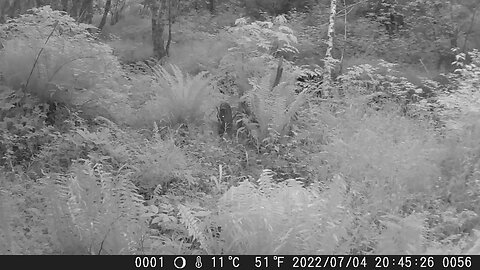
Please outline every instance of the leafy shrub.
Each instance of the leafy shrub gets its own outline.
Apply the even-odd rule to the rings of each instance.
[[[340,83],[339,85],[347,98],[355,101],[353,103],[360,104],[378,110],[386,109],[390,110],[394,108],[398,109],[399,114],[424,120],[431,120],[436,119],[432,109],[436,107],[436,94],[433,89],[439,85],[432,80],[424,79],[418,79],[420,85],[414,84],[404,77],[402,73],[395,69],[395,64],[389,63],[382,60],[374,66],[370,64],[362,64],[350,67],[347,72],[339,77]]]
[[[3,156],[0,160],[0,166],[5,166],[14,171],[17,166],[27,166],[41,150],[44,145],[52,141],[54,137],[51,127],[47,127],[45,120],[47,119],[48,108],[48,104],[39,104],[38,100],[29,96],[23,98],[7,87],[0,86],[0,156]],[[23,101],[22,106],[19,106]]]
[[[470,64],[465,62],[466,55],[461,53],[457,56],[457,60],[454,64],[458,66],[454,73],[448,75],[449,79],[452,85],[443,92],[439,97],[439,103],[441,106],[438,110],[440,115],[446,122],[449,129],[457,130],[461,130],[464,124],[468,125],[470,123],[469,119],[478,115],[480,112],[479,100],[480,98],[478,90],[480,86],[480,55],[479,51],[475,50],[468,53],[471,60]]]
[[[460,210],[467,209],[474,211],[480,216],[480,209],[475,205],[478,205],[478,197],[480,193],[480,188],[478,184],[478,176],[480,171],[479,132],[480,123],[478,119],[480,111],[478,90],[480,86],[480,55],[478,51],[474,51],[469,53],[471,60],[470,64],[465,62],[465,54],[458,54],[456,64],[459,68],[453,73],[448,75],[451,84],[439,97],[438,101],[439,105],[436,109],[441,118],[446,124],[447,147],[448,150],[442,164],[443,175],[441,183],[443,195],[446,196],[451,203]]]
[[[287,59],[291,56],[298,52],[295,46],[297,40],[291,29],[286,26],[286,20],[284,16],[279,16],[272,22],[264,22],[258,21],[250,23],[244,18],[238,19],[235,26],[227,29],[228,37],[234,44],[226,55],[221,59],[219,69],[216,75],[221,77],[231,74],[239,88],[240,97],[252,88],[249,84],[249,79],[265,77],[272,70],[276,69],[279,61],[276,57],[281,56]],[[289,61],[284,61],[284,74],[290,74],[294,68]]]
[[[45,100],[54,100],[70,105],[80,105],[97,108],[103,107],[111,111],[119,112],[121,106],[125,110],[122,86],[115,81],[122,74],[120,66],[110,47],[97,41],[87,30],[90,26],[83,24],[77,24],[74,19],[62,12],[53,10],[48,6],[32,9],[30,13],[21,16],[1,26],[2,37],[4,47],[0,52],[0,73],[4,74],[5,84],[16,90],[23,89]]]

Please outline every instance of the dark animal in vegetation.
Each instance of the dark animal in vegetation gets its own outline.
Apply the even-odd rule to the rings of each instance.
[[[218,132],[220,136],[223,136],[225,133],[231,137],[232,136],[233,128],[233,118],[232,109],[230,105],[226,102],[222,102],[218,108],[217,107],[217,111],[218,127],[219,127]]]

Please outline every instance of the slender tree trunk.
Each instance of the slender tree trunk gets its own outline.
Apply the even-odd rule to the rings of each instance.
[[[110,13],[111,5],[111,0],[107,0],[105,6],[104,12],[100,23],[98,27],[101,31],[102,30],[106,23],[107,18],[109,11]]]
[[[341,53],[341,57],[339,61],[339,68],[338,73],[335,74],[334,78],[335,80],[337,76],[342,74],[343,72],[344,57],[345,55],[347,40],[347,16],[348,14],[347,9],[346,2],[347,1],[343,0],[344,14],[344,42],[343,47]],[[345,93],[344,92],[340,87],[339,90],[339,94],[340,96],[344,96]]]
[[[165,5],[165,0],[154,0],[151,7],[152,15],[152,31],[153,51],[154,57],[159,60],[166,56],[165,41],[163,36],[164,30],[163,13]]]
[[[169,55],[169,51],[171,43],[172,33],[172,22],[173,20],[172,15],[172,0],[168,0],[168,37],[166,47],[166,53],[167,57]]]
[[[327,90],[331,85],[332,77],[332,70],[334,69],[335,65],[335,61],[331,53],[333,48],[335,30],[334,27],[335,23],[336,7],[336,0],[331,0],[330,13],[329,23],[328,30],[328,35],[327,48],[325,58],[325,66],[326,74],[324,78],[324,84]],[[334,93],[334,94],[338,96],[338,93]]]

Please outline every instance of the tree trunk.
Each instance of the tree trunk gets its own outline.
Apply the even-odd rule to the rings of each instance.
[[[169,55],[169,51],[172,37],[172,20],[173,22],[172,13],[172,0],[168,0],[168,37],[166,47],[166,53],[167,57]]]
[[[106,23],[106,21],[109,11],[110,13],[111,5],[111,0],[107,0],[105,6],[104,12],[100,23],[98,27],[100,31],[101,30],[102,30]]]
[[[325,58],[325,68],[326,74],[324,78],[324,86],[328,92],[329,89],[327,89],[331,86],[332,76],[332,71],[335,66],[335,62],[336,62],[331,53],[333,48],[335,29],[334,30],[336,11],[336,0],[331,0],[330,13],[329,23],[328,30],[328,35],[327,48]],[[338,93],[334,93],[334,94],[338,96]]]
[[[163,13],[165,5],[165,0],[158,0],[153,2],[151,7],[152,15],[152,31],[153,51],[154,57],[160,60],[166,56],[165,41],[163,35],[165,26],[163,20]]]

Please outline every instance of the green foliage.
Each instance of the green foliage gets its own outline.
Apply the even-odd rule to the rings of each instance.
[[[83,24],[78,24],[70,17],[62,12],[51,10],[49,6],[31,10],[31,14],[26,14],[3,25],[1,29],[4,48],[0,52],[0,73],[4,74],[5,84],[16,90],[27,87],[26,91],[32,93],[45,100],[55,100],[71,105],[84,105],[84,107],[101,107],[118,112],[120,105],[124,99],[120,93],[122,86],[117,83],[117,78],[121,76],[121,69],[116,57],[112,55],[112,50],[109,46],[99,43],[87,30],[90,26]]]
[[[369,106],[377,110],[386,109],[397,109],[399,114],[426,119],[431,119],[434,117],[431,112],[431,109],[436,106],[436,94],[431,91],[427,93],[424,89],[438,85],[434,82],[426,79],[420,82],[420,86],[411,82],[400,72],[396,70],[396,65],[380,60],[376,66],[369,64],[362,64],[349,67],[347,71],[339,77],[341,87],[347,98],[355,100],[354,103],[358,103]]]
[[[354,108],[348,110],[337,119],[338,124],[329,144],[326,147],[328,163],[332,166],[334,171],[343,174],[346,178],[351,180],[352,187],[358,195],[358,199],[363,203],[358,202],[355,206],[364,209],[370,209],[369,212],[386,211],[398,211],[410,196],[419,196],[433,187],[440,174],[440,171],[437,164],[441,148],[437,145],[435,136],[425,125],[419,124],[412,120],[385,111],[377,113],[365,114]]]
[[[327,29],[329,17],[329,9],[325,3],[314,3],[309,12],[290,11],[287,16],[288,20],[287,24],[294,32],[298,40],[298,44],[296,46],[299,51],[298,56],[295,62],[298,65],[321,65],[327,48],[326,43],[321,41],[326,39],[327,35]],[[334,57],[340,57],[336,54],[336,50],[333,51]],[[335,25],[338,25],[339,21],[335,21]],[[340,39],[336,39],[337,43]]]
[[[18,105],[22,99],[16,92],[6,87],[0,86],[0,154],[2,157],[0,164],[14,171],[17,166],[27,166],[40,151],[43,145],[53,140],[54,136],[51,128],[46,126],[45,121],[47,117],[48,104],[38,104],[38,100],[29,96],[24,99],[23,107]]]
[[[237,91],[220,87],[225,93],[236,95],[240,98],[241,103],[245,102],[247,108],[241,108],[242,117],[238,120],[240,128],[236,134],[246,133],[258,148],[262,145],[271,145],[279,139],[283,139],[290,130],[292,119],[306,98],[305,93],[295,97],[292,85],[294,78],[301,71],[288,60],[277,61],[279,56],[286,60],[299,51],[294,46],[297,41],[293,31],[286,26],[286,20],[284,16],[278,16],[271,22],[256,21],[249,24],[245,18],[237,19],[236,26],[228,29],[230,38],[235,44],[223,58],[220,64],[218,73],[220,78],[231,79]],[[279,85],[272,89],[273,83],[277,74],[272,72],[281,65],[283,72]]]
[[[200,248],[204,250],[210,255],[210,245],[209,240],[205,232],[204,224],[208,224],[200,221],[199,217],[202,218],[210,215],[210,211],[194,211],[188,207],[183,205],[179,205],[179,216],[180,214],[182,224],[186,227],[188,231],[188,235],[192,237],[194,241],[198,241],[200,244]]]
[[[48,223],[46,219],[47,214],[44,206],[45,200],[42,196],[42,188],[39,184],[33,185],[29,178],[25,174],[19,173],[15,175],[5,170],[0,170],[0,217],[1,215],[0,224],[0,254],[5,255],[23,254],[30,255],[51,254],[56,252],[55,248],[52,243],[52,239],[48,232]]]
[[[184,180],[190,184],[193,182],[190,172],[187,168],[187,160],[182,151],[174,144],[173,140],[161,139],[158,130],[154,131],[156,135],[151,138],[147,138],[132,130],[128,133],[122,130],[105,118],[98,117],[94,120],[97,125],[94,129],[83,126],[72,129],[70,133],[57,138],[48,146],[44,146],[36,161],[45,164],[44,170],[55,172],[64,172],[72,165],[72,160],[83,159],[87,158],[93,162],[102,164],[110,168],[125,169],[133,169],[134,173],[130,176],[132,181],[144,192],[150,193],[157,185],[166,184],[175,179]]]
[[[304,85],[307,90],[295,95],[294,79],[301,75],[322,78],[323,68],[311,70],[292,62],[333,66],[333,59],[321,60],[328,9],[322,10],[321,4],[309,5],[312,12],[291,14],[249,23],[243,18],[236,21],[235,26],[220,30],[220,26],[232,25],[232,19],[211,14],[191,13],[175,19],[170,61],[176,65],[152,68],[152,74],[125,77],[112,50],[88,33],[89,26],[76,23],[62,12],[54,11],[47,7],[35,10],[0,27],[0,166],[0,254],[394,254],[445,254],[478,253],[478,236],[474,234],[480,225],[480,164],[478,106],[479,55],[476,51],[457,57],[458,70],[447,76],[451,84],[440,85],[419,77],[416,69],[401,73],[402,67],[385,61],[369,60],[372,64],[354,65],[327,88],[317,82]],[[377,13],[375,21],[357,17],[366,6],[356,5],[360,12],[349,12],[347,25],[337,22],[336,33],[347,27],[347,41],[336,38],[334,56],[357,57],[345,60],[342,65],[381,57],[388,61],[418,61],[419,57],[427,57],[421,63],[426,75],[437,54],[445,53],[452,43],[451,37],[465,41],[466,48],[474,42],[476,33],[452,22],[465,22],[472,19],[475,0],[459,3],[439,3],[435,1],[409,1],[405,16],[410,32],[386,33],[384,11]],[[125,2],[125,19],[104,31],[120,33],[132,43],[115,40],[118,54],[133,58],[148,54],[150,21],[136,18],[141,1]],[[237,135],[246,134],[258,149],[240,148],[238,144],[206,134],[195,133],[197,124],[208,126],[217,104],[227,98],[237,113]],[[256,1],[247,1],[247,9],[282,10],[305,1]],[[136,130],[120,126],[102,116],[83,121],[71,105],[82,105],[83,115],[97,116],[103,108],[117,120],[148,128]],[[427,121],[436,118],[437,124],[448,123],[440,138]],[[339,90],[336,98],[315,99],[310,93],[317,90],[329,97],[331,90]],[[217,78],[220,91],[230,97],[214,94],[212,85]],[[35,97],[50,101],[62,101],[66,106],[59,103],[41,104]],[[279,82],[275,72],[276,68],[284,70]],[[262,172],[257,182],[251,176]],[[185,136],[185,125],[192,136]],[[172,131],[168,126],[182,127]]]
[[[381,254],[385,255],[390,254],[402,254],[406,255],[411,254],[423,254],[425,250],[423,245],[426,243],[425,236],[426,235],[425,218],[420,214],[413,214],[403,218],[392,215],[385,215],[380,220],[381,224],[385,226],[385,228],[378,237],[378,243],[374,252],[376,254]]]
[[[167,183],[175,179],[187,180],[188,184],[193,184],[194,182],[189,170],[187,168],[188,166],[186,157],[180,148],[175,145],[173,139],[166,140],[162,140],[158,134],[158,127],[155,136],[150,140],[140,145],[134,152],[135,163],[138,168],[137,179],[138,183],[143,188],[152,190],[159,185]]]
[[[237,19],[236,26],[228,29],[228,38],[234,42],[234,46],[229,49],[229,53],[224,56],[221,61],[218,73],[221,77],[232,74],[234,80],[239,89],[240,96],[247,92],[251,87],[249,84],[249,79],[258,78],[265,76],[277,67],[278,61],[276,57],[281,56],[287,59],[299,51],[294,47],[297,41],[291,29],[286,26],[286,20],[284,16],[278,16],[271,22],[266,22],[256,21],[249,24],[245,18]],[[290,74],[295,69],[288,61],[284,61],[284,74]]]
[[[231,33],[237,38],[238,45],[245,49],[254,49],[249,53],[270,53],[275,55],[279,53],[296,53],[299,51],[293,46],[297,43],[297,39],[290,28],[286,26],[286,18],[283,16],[279,16],[273,19],[273,22],[263,21],[257,21],[250,23],[244,18],[241,18],[235,21],[236,26],[230,29]]]
[[[238,187],[231,187],[222,197],[219,203],[219,213],[215,220],[222,229],[220,240],[224,243],[223,252],[227,254],[342,254],[347,251],[342,243],[347,235],[347,229],[352,221],[351,217],[343,207],[349,201],[345,194],[345,183],[340,177],[331,185],[330,189],[320,193],[316,187],[304,188],[299,182],[292,180],[281,183],[275,183],[272,178],[272,172],[265,169],[256,184],[248,181],[241,182]]]
[[[248,15],[253,16],[257,18],[262,16],[266,14],[271,15],[282,14],[287,12],[292,9],[298,9],[303,10],[308,9],[311,5],[311,1],[303,0],[248,0],[245,1],[246,11]]]
[[[108,172],[99,164],[93,164],[87,160],[75,163],[68,175],[63,175],[51,173],[45,176],[42,181],[45,185],[45,195],[49,203],[49,214],[51,218],[51,233],[55,234],[56,246],[65,254],[135,254],[140,248],[140,242],[145,232],[146,224],[145,214],[148,210],[143,206],[144,201],[138,193],[136,188],[128,178],[128,174],[115,176]]]
[[[192,38],[183,40],[183,35],[181,40],[176,42],[174,46],[171,47],[170,52],[169,62],[177,66],[182,70],[190,74],[197,74],[200,72],[205,71],[214,72],[219,67],[221,59],[228,53],[228,49],[231,45],[231,42],[225,33],[220,33],[214,36],[201,32],[200,33],[196,32]]]
[[[446,123],[448,128],[456,130],[461,130],[464,126],[470,124],[469,117],[474,117],[480,113],[480,107],[479,102],[480,96],[478,90],[480,86],[480,54],[478,49],[468,53],[468,55],[471,60],[470,64],[465,62],[466,55],[462,53],[459,54],[455,63],[458,67],[455,72],[449,75],[449,79],[452,85],[449,89],[445,89],[443,93],[439,97],[440,108],[438,108],[439,113]]]
[[[449,63],[455,60],[455,54],[450,50],[456,47],[460,47],[464,51],[470,48],[479,46],[468,39],[474,39],[477,34],[472,32],[475,27],[475,17],[479,15],[477,14],[478,6],[478,1],[467,0],[458,2],[454,1],[427,1],[415,0],[408,3],[405,7],[405,13],[409,14],[407,23],[410,25],[410,31],[405,32],[410,37],[404,41],[410,51],[409,55],[423,58],[427,65],[433,65],[436,69],[440,70],[443,63],[445,72],[451,72],[455,68]]]
[[[469,123],[463,125],[462,129],[447,133],[449,138],[446,142],[446,148],[445,155],[441,163],[442,171],[442,177],[439,181],[439,191],[445,199],[451,202],[451,204],[460,210],[467,209],[474,211],[480,215],[479,199],[480,193],[480,186],[477,180],[480,174],[480,123],[477,116],[470,118],[463,118],[464,123]]]
[[[214,110],[216,103],[216,99],[212,90],[211,81],[206,72],[202,72],[193,77],[186,75],[177,67],[172,65],[171,67],[172,73],[160,66],[153,67],[156,83],[156,92],[152,99],[146,103],[143,109],[148,122],[156,121],[160,123],[165,123],[174,126],[180,124],[196,124],[201,123],[206,113]]]
[[[102,28],[102,34],[111,38],[107,43],[113,48],[115,55],[117,55],[120,60],[126,62],[133,62],[151,57],[153,53],[153,49],[151,43],[151,18],[139,15],[135,10],[129,9],[127,7],[127,12],[123,14],[122,19],[113,25],[107,24]],[[100,18],[94,18],[94,21],[100,21]],[[127,5],[133,1],[127,1]]]
[[[185,196],[190,194],[175,195],[171,193],[163,194],[159,192],[160,188],[157,188],[152,201],[155,203],[150,206],[150,210],[152,219],[151,223],[153,227],[158,227],[161,232],[169,232],[158,236],[151,236],[146,240],[145,249],[146,254],[206,254],[220,254],[219,250],[214,250],[216,244],[208,226],[210,225],[209,219],[212,212],[203,207],[198,204],[203,203],[211,197],[206,194],[202,194],[202,202],[185,202]]]
[[[254,140],[258,149],[261,145],[268,146],[272,146],[277,140],[283,140],[290,131],[292,126],[292,122],[296,114],[299,110],[301,106],[306,100],[309,94],[306,90],[297,95],[295,95],[292,85],[286,82],[281,83],[272,89],[271,84],[270,76],[266,76],[260,80],[252,80],[251,82],[253,89],[246,93],[242,98],[248,105],[251,110],[251,118],[247,114],[240,120],[245,130],[241,129],[238,132],[246,131]]]

